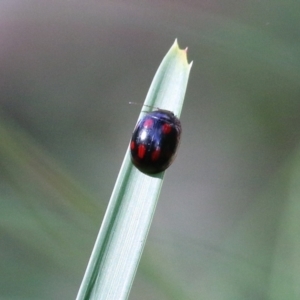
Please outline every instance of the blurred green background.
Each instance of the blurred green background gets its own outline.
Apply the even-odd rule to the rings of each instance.
[[[177,36],[181,48],[189,47],[188,59],[194,61],[181,118],[183,126],[182,140],[176,161],[167,172],[162,192],[142,259],[129,299],[155,300],[192,299],[237,300],[244,299],[267,300],[300,299],[300,97],[300,5],[299,1],[267,0],[244,1],[218,0],[80,1],[2,0],[0,4],[0,215],[0,299],[75,299],[81,281],[140,108],[128,105],[129,100],[142,103],[158,66]]]

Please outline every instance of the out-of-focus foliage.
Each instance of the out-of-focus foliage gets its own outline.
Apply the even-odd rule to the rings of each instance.
[[[176,161],[167,172],[165,182],[143,258],[129,299],[230,299],[299,300],[299,228],[300,224],[299,191],[300,92],[299,88],[300,70],[299,3],[291,1],[132,1],[5,1],[0,3],[0,177],[0,277],[0,299],[75,299],[88,259],[137,117],[138,109],[128,105],[128,101],[143,102],[149,85],[162,56],[177,36],[181,47],[189,46],[189,56],[195,61],[181,119],[183,126],[182,142]]]

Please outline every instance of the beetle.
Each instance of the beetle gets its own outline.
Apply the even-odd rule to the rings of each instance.
[[[130,143],[131,161],[140,171],[146,174],[154,174],[159,173],[167,169],[171,164],[175,158],[177,149],[179,144],[182,130],[180,120],[171,111],[160,109],[154,111],[147,114],[139,120],[133,132]]]

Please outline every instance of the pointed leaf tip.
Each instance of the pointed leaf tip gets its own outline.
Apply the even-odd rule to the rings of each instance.
[[[187,55],[188,53],[188,47],[184,48],[186,49],[182,49],[179,47],[178,40],[177,38],[176,38],[171,48],[175,49],[180,53],[183,60],[187,62],[185,63],[190,66],[188,67],[190,67],[192,66],[191,62],[189,65]]]

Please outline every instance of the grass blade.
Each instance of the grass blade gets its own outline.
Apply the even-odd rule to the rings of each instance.
[[[81,285],[76,300],[127,299],[138,265],[150,226],[163,181],[164,172],[151,176],[146,175],[137,170],[131,163],[128,149],[114,188],[106,213]],[[192,63],[188,64],[185,50],[180,50],[176,39],[173,45],[165,56],[156,73],[149,90],[144,104],[169,110],[179,117],[181,112],[189,74]],[[143,107],[139,118],[144,116],[149,107]]]

